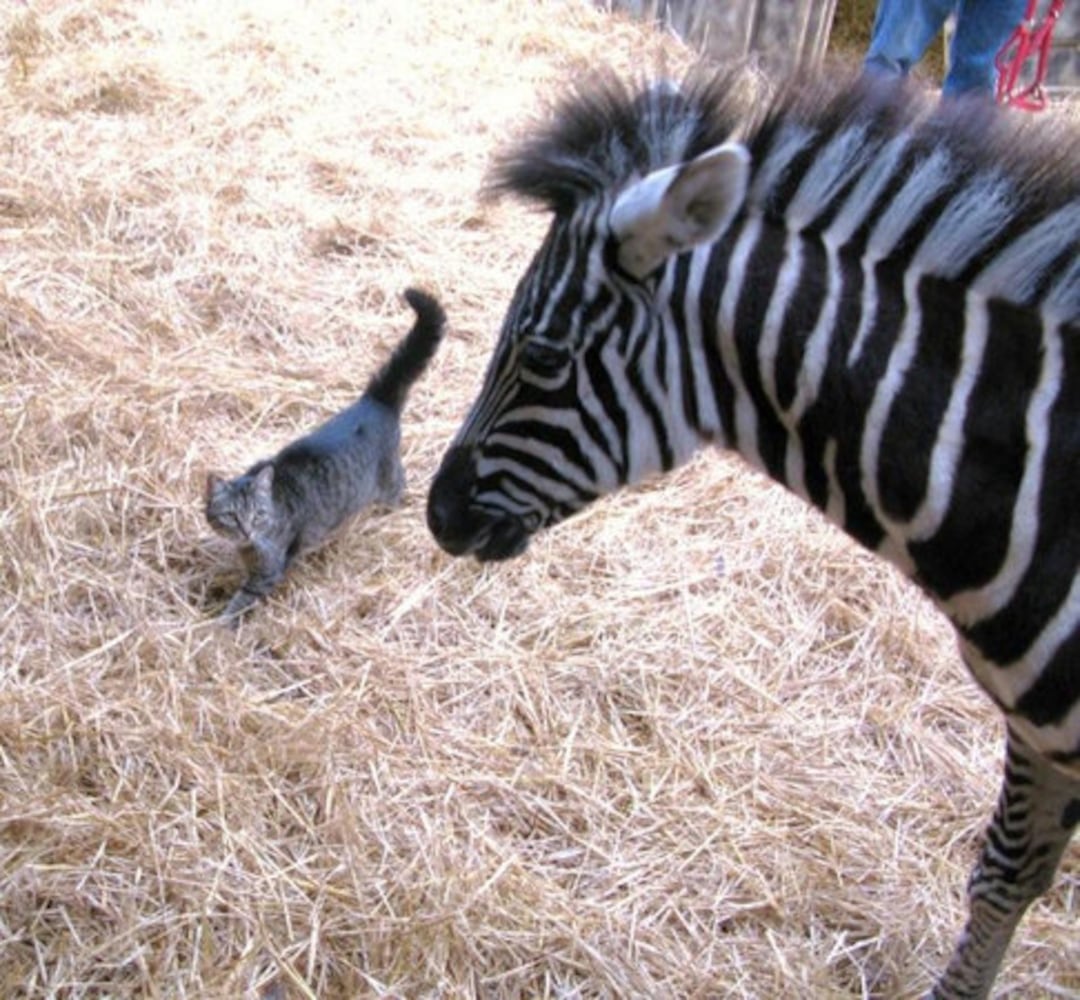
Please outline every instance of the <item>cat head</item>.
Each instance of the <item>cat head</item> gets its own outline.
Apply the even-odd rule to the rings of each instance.
[[[268,464],[229,481],[212,473],[207,475],[205,503],[206,518],[212,528],[225,537],[240,543],[250,543],[262,535],[273,524],[274,514],[272,491],[274,469],[272,464]]]

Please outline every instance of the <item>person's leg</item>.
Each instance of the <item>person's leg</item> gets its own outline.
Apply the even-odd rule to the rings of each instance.
[[[996,85],[995,56],[1025,15],[1027,0],[959,0],[956,27],[949,53],[949,69],[943,88],[944,96],[978,95],[993,99]]]
[[[864,61],[865,71],[882,75],[906,75],[914,64],[918,62],[956,4],[956,0],[879,0],[870,42]]]

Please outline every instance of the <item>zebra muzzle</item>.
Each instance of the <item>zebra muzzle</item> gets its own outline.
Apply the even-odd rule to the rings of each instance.
[[[478,505],[472,500],[476,481],[475,464],[469,449],[458,446],[448,451],[432,483],[428,496],[427,519],[429,529],[440,547],[453,556],[472,554],[480,561],[505,560],[521,554],[528,545],[529,533],[521,519],[509,513],[497,512]]]

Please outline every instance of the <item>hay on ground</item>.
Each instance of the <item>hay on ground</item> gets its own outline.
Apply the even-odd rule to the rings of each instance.
[[[609,500],[536,542],[524,560],[484,568],[440,554],[423,525],[424,490],[478,383],[505,304],[544,221],[515,205],[481,205],[476,196],[492,151],[520,128],[569,69],[602,60],[630,69],[688,59],[676,42],[579,3],[488,0],[336,3],[37,0],[5,7],[0,172],[0,412],[4,429],[0,497],[0,997],[218,998],[501,997],[916,997],[944,961],[962,921],[964,881],[998,786],[1002,722],[960,668],[948,629],[907,583],[735,460],[706,454],[666,480]],[[425,285],[446,302],[452,333],[405,409],[406,504],[394,513],[367,516],[335,544],[302,562],[277,594],[233,633],[213,623],[240,574],[233,552],[210,535],[199,506],[206,470],[237,472],[349,401],[411,321],[399,291]],[[1080,862],[1074,848],[1054,892],[1027,917],[1000,978],[1003,997],[1077,996],[1080,986],[1076,933]]]

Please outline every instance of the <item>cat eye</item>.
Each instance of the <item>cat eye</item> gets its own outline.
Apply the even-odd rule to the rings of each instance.
[[[521,360],[526,369],[538,375],[546,377],[552,377],[561,373],[571,360],[571,351],[565,347],[538,340],[529,340],[522,347]]]

